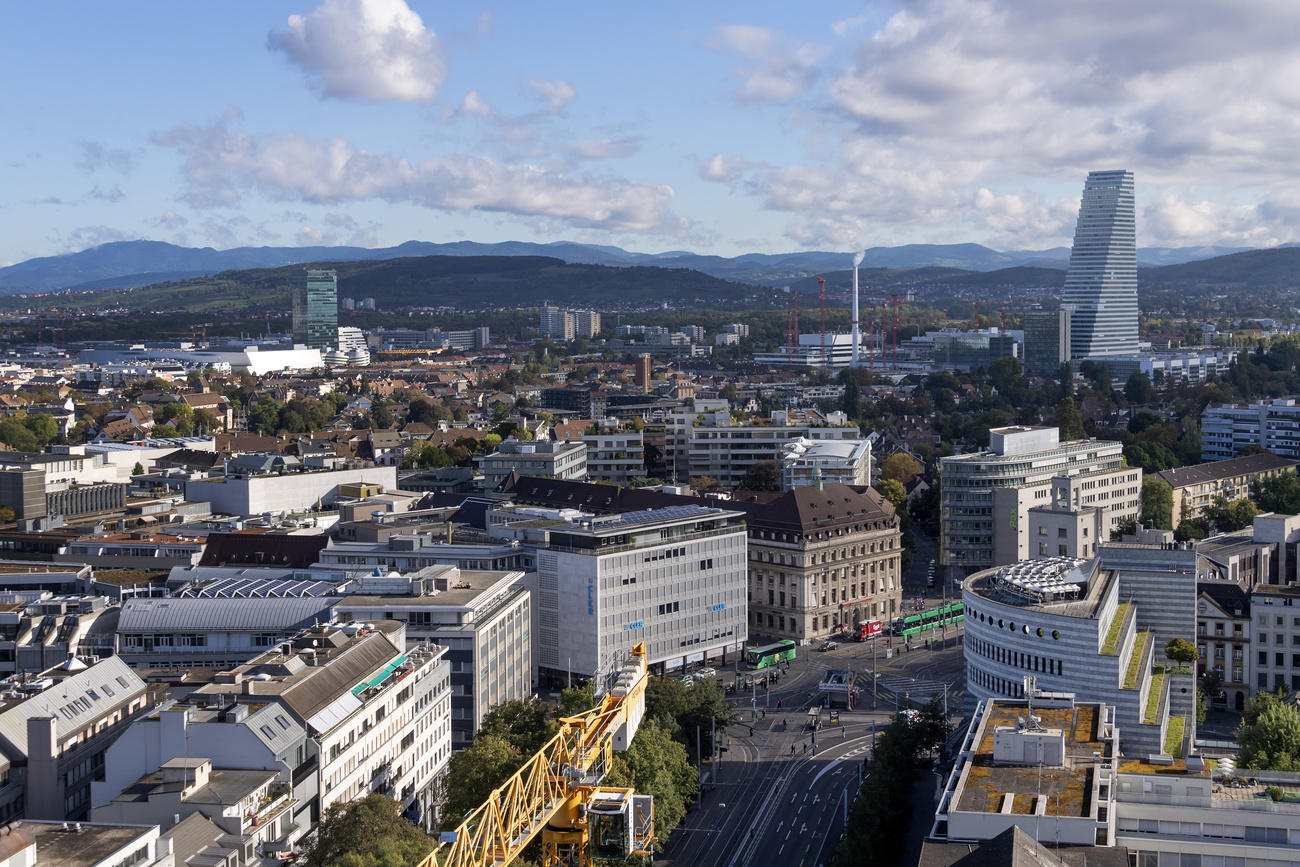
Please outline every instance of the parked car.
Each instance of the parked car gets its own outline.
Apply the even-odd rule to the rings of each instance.
[[[818,649],[821,653],[835,649],[838,645],[838,643],[832,640],[828,640],[821,645]]]

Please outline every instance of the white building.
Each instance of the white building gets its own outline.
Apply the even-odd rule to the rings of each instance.
[[[789,491],[797,487],[813,485],[819,481],[862,486],[871,485],[872,453],[870,441],[864,439],[850,440],[816,440],[800,437],[783,445],[780,461],[782,490]]]
[[[1003,560],[998,560],[996,541],[1000,530],[1014,531],[1017,538],[1028,507],[1050,504],[1052,478],[1115,471],[1123,469],[1122,443],[1094,439],[1060,442],[1058,428],[1014,426],[990,430],[990,448],[977,453],[944,457],[941,462],[941,540],[940,563],[967,574],[1005,562],[1014,562],[1025,555],[1008,553]],[[1009,541],[1003,550],[1019,553],[1022,543],[1018,538],[1013,546]],[[996,498],[1000,489],[1010,489],[1001,502]],[[1121,479],[1115,489],[1126,489],[1129,484]]]
[[[620,485],[628,485],[632,479],[646,475],[644,457],[644,441],[642,432],[638,430],[603,429],[599,432],[582,434],[582,442],[586,444],[586,475],[589,479],[605,481]],[[607,419],[606,428],[617,428],[617,423],[609,425]]]
[[[1212,404],[1207,406],[1201,416],[1202,440],[1202,459],[1209,461],[1234,457],[1246,446],[1258,446],[1276,455],[1300,460],[1300,402],[1295,396],[1255,402],[1248,405],[1234,404]]]
[[[522,475],[551,476],[562,479],[585,479],[587,474],[587,447],[584,442],[523,441],[510,437],[501,443],[496,452],[475,458],[484,477],[484,489],[490,491],[496,489],[512,471]]]
[[[534,594],[534,659],[543,682],[566,683],[570,677],[604,676],[616,671],[626,653],[638,642],[646,642],[649,666],[661,672],[708,660],[735,660],[747,637],[746,577],[746,534],[742,512],[688,505],[597,517],[585,516],[563,522],[547,521],[537,523],[547,542],[537,546],[536,588]]]
[[[1122,467],[1118,469],[1055,477],[1050,480],[1048,502],[1041,504],[1041,485],[1030,488],[997,488],[994,493],[995,513],[998,517],[1015,514],[1014,520],[998,521],[995,530],[995,562],[1002,564],[1043,557],[1064,557],[1089,558],[1096,555],[1098,545],[1110,541],[1112,533],[1128,520],[1139,518],[1141,505],[1142,469]]]
[[[236,373],[247,372],[255,376],[279,372],[290,372],[323,368],[321,350],[312,348],[271,345],[264,347],[256,345],[220,347],[199,349],[190,344],[183,344],[179,347],[146,348],[141,346],[126,346],[110,349],[86,349],[79,352],[79,360],[87,363],[108,364],[148,360],[178,361],[190,369],[210,368],[228,369]]]
[[[252,475],[230,475],[205,479],[190,479],[185,482],[186,500],[211,503],[213,513],[241,516],[259,515],[264,512],[296,512],[314,508],[319,503],[330,504],[337,500],[339,485],[358,484],[380,485],[388,489],[397,489],[397,467],[372,466],[355,468],[308,470],[293,472]]]
[[[1138,313],[1134,178],[1130,171],[1090,171],[1084,186],[1071,256],[1061,303],[1074,307],[1071,317],[1071,358],[1076,360],[1108,356],[1132,356],[1138,353]]]

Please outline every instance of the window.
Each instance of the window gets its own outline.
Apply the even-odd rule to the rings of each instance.
[[[1058,529],[1058,538],[1067,538],[1067,532],[1066,528],[1062,527]]]

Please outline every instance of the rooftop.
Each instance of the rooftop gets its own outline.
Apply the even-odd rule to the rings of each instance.
[[[1062,616],[1092,619],[1115,573],[1111,570],[1101,568],[1099,560],[1081,560],[1057,557],[1048,559],[1027,561],[978,573],[967,579],[964,586],[967,591],[999,604],[1016,606]]]
[[[149,832],[153,826],[122,825],[81,822],[69,827],[80,829],[63,830],[66,823],[23,820],[15,826],[17,831],[35,838],[38,862],[43,867],[85,867],[96,864],[127,847]]]
[[[1268,453],[1263,453],[1208,462],[1192,466],[1159,471],[1156,475],[1176,489],[1209,482],[1220,481],[1238,476],[1283,470],[1294,469],[1300,462]]]
[[[980,739],[956,808],[962,812],[1001,813],[1004,795],[1014,796],[1012,813],[1033,813],[1041,810],[1043,816],[1088,817],[1093,805],[1089,803],[1095,764],[1092,754],[1110,755],[1111,744],[1099,738],[1100,705],[1077,703],[1070,707],[1035,707],[1033,712],[1045,729],[1062,729],[1065,737],[1065,764],[1059,767],[1032,765],[1001,765],[994,762],[994,736],[998,727],[1016,727],[1029,711],[1026,702],[988,702],[980,730]]]

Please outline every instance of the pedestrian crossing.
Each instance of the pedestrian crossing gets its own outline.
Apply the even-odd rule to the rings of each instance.
[[[877,686],[880,691],[895,697],[900,705],[905,703],[914,706],[923,706],[937,696],[942,700],[946,692],[951,699],[953,691],[948,682],[911,678],[906,676],[881,673],[877,677]]]

